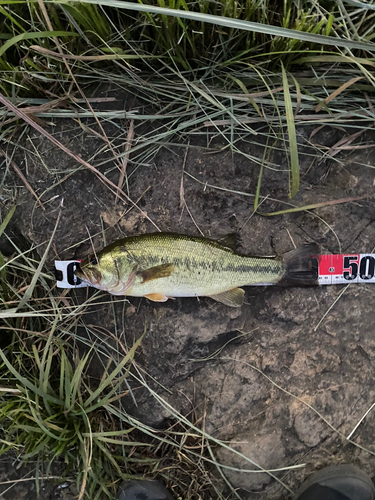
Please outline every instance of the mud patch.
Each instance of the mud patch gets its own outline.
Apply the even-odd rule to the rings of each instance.
[[[358,465],[368,472],[374,469],[374,441],[375,425],[370,414],[357,429],[352,440],[371,452],[360,449],[344,439],[375,400],[374,379],[375,347],[372,309],[374,284],[309,288],[247,287],[243,308],[234,310],[206,298],[188,298],[157,304],[144,299],[112,298],[113,309],[107,305],[95,306],[89,320],[100,332],[103,345],[110,345],[115,331],[129,345],[147,329],[137,361],[150,376],[148,384],[180,413],[188,416],[192,411],[204,418],[205,430],[217,439],[223,440],[263,469],[280,469],[290,465],[307,464],[299,469],[275,471],[274,475],[293,490],[313,471],[326,465],[348,462]],[[164,147],[150,165],[132,165],[128,172],[126,189],[139,208],[118,201],[99,179],[39,137],[32,136],[33,147],[37,147],[40,156],[33,155],[30,141],[25,143],[25,153],[18,152],[17,162],[44,203],[46,211],[42,212],[28,192],[23,190],[17,214],[17,231],[29,239],[42,254],[51,235],[62,199],[64,209],[47,265],[58,259],[84,257],[93,244],[97,249],[121,237],[159,230],[213,236],[236,232],[240,235],[239,251],[255,255],[280,255],[307,242],[319,242],[324,253],[371,252],[375,245],[375,206],[372,198],[283,216],[262,217],[252,212],[260,164],[225,150],[219,140],[210,142],[211,152],[200,138],[191,144],[186,156],[186,145]],[[371,149],[324,161],[306,144],[311,129],[298,130],[301,143],[301,188],[293,203],[297,206],[372,193],[375,177]],[[263,472],[249,472],[251,464],[239,455],[222,448],[215,451],[224,466],[223,473],[245,498],[272,500],[286,495],[279,482]],[[96,138],[71,129],[71,123],[62,121],[55,125],[54,132],[74,152],[92,161],[116,184],[119,174],[109,153],[98,154],[101,146]],[[282,209],[287,199],[288,166],[282,149],[274,151],[271,159],[277,169],[265,169],[261,192],[267,198],[261,206],[262,213]],[[148,424],[160,427],[170,415],[146,390],[135,390],[136,407],[130,399],[123,400],[128,409]],[[328,148],[338,140],[336,130],[325,128],[314,139]],[[258,139],[254,144],[236,143],[239,148],[261,160],[265,148]],[[86,290],[70,292],[77,302],[85,300]],[[108,126],[107,135],[115,138],[117,130]],[[367,134],[367,142],[374,138]]]

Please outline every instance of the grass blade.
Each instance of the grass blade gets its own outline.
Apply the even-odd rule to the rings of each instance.
[[[322,208],[322,207],[334,205],[356,201],[367,198],[372,197],[368,195],[363,195],[365,196],[346,198],[324,202],[307,205],[300,207],[295,207],[287,209],[269,213],[263,213],[257,212],[263,216],[273,216],[280,215],[308,210],[312,210],[318,208]]]
[[[99,386],[91,395],[85,402],[86,409],[104,390],[106,388],[110,385],[112,381],[121,371],[125,366],[128,363],[133,359],[136,350],[140,344],[143,339],[144,333],[133,345],[124,358],[118,365]]]
[[[293,108],[289,88],[288,78],[283,63],[282,65],[282,75],[284,91],[285,110],[289,140],[290,160],[290,171],[291,177],[289,197],[293,199],[299,188],[299,168],[298,151],[294,117]]]
[[[62,401],[54,397],[44,393],[44,392],[27,379],[19,374],[18,372],[9,361],[2,350],[0,348],[0,356],[8,369],[15,377],[20,383],[22,387],[30,389],[33,392],[44,398],[50,402],[55,404],[62,405],[63,403]]]
[[[3,233],[11,219],[16,209],[16,204],[8,213],[0,226],[0,238]]]
[[[4,44],[0,49],[0,57],[12,46],[19,42],[23,40],[34,39],[59,36],[62,37],[77,37],[80,35],[77,33],[65,31],[40,31],[38,32],[30,32],[24,33],[17,35],[10,39],[6,42]]]
[[[342,92],[352,85],[353,84],[354,84],[358,81],[364,78],[364,77],[360,76],[362,77],[355,77],[346,82],[324,99],[324,101],[316,106],[315,111],[317,112],[321,111],[322,108],[334,99]]]
[[[69,4],[74,3],[87,3],[122,9],[126,9],[141,12],[151,13],[169,16],[196,21],[202,23],[206,23],[247,31],[251,31],[282,37],[304,41],[321,45],[328,45],[336,47],[344,47],[352,49],[358,49],[371,52],[375,52],[375,44],[369,43],[365,43],[349,40],[331,37],[285,28],[278,27],[255,22],[239,20],[226,17],[200,13],[177,10],[155,6],[145,5],[116,0],[86,0],[83,2],[80,0],[61,1],[53,0],[48,0],[49,3]]]
[[[16,310],[17,311],[23,307],[28,301],[31,297],[34,289],[39,278],[39,274],[40,274],[42,270],[50,248],[55,234],[60,220],[61,214],[61,209],[60,211],[54,229],[49,242],[42,258],[35,273],[29,286],[17,307]]]

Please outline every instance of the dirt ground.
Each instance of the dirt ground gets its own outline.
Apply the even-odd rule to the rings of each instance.
[[[235,310],[207,298],[183,298],[161,304],[135,298],[114,298],[116,314],[108,305],[94,307],[85,320],[100,332],[103,350],[114,332],[130,344],[147,329],[137,361],[150,376],[150,385],[181,414],[204,418],[205,431],[226,442],[264,468],[273,469],[302,464],[306,467],[274,473],[293,490],[313,471],[332,464],[353,463],[375,476],[375,423],[371,411],[351,437],[360,448],[345,439],[375,400],[375,336],[372,313],[374,284],[306,288],[246,287],[245,305]],[[319,242],[323,253],[372,252],[375,246],[375,206],[373,198],[328,206],[311,211],[268,217],[253,214],[253,197],[258,181],[259,165],[248,158],[223,149],[226,144],[220,137],[212,141],[200,137],[186,145],[164,147],[149,165],[128,164],[128,194],[160,230],[197,235],[199,230],[207,237],[236,232],[239,236],[238,251],[256,255],[280,255],[307,242]],[[42,252],[53,231],[62,197],[64,207],[48,262],[51,267],[54,259],[82,258],[91,248],[88,232],[97,250],[103,246],[103,233],[107,243],[125,236],[156,231],[155,227],[139,210],[128,203],[115,202],[114,196],[93,173],[84,168],[70,174],[78,163],[32,131],[15,159],[47,209],[43,212],[28,191],[17,180],[19,205],[13,232],[22,234]],[[372,147],[341,153],[327,160],[308,144],[312,141],[326,151],[346,134],[339,129],[326,126],[309,141],[311,126],[297,130],[300,145],[301,189],[292,202],[296,206],[373,194],[375,175],[374,151]],[[117,185],[119,174],[110,153],[97,153],[104,144],[93,133],[69,121],[56,121],[49,131],[74,152],[95,165]],[[260,206],[263,212],[285,209],[285,205],[272,200],[287,201],[288,168],[281,141],[269,158],[275,167],[264,169],[261,194],[270,197]],[[243,498],[269,500],[289,498],[290,494],[267,474],[256,472],[239,472],[224,468],[224,473]],[[127,399],[128,410],[150,425],[160,427],[170,415],[146,391],[135,389],[136,407]],[[250,464],[227,450],[217,449],[217,459],[228,467],[250,469]],[[259,135],[237,145],[242,151],[262,159],[264,138]],[[360,137],[361,144],[373,144],[375,135],[367,131]],[[115,141],[117,128],[107,123],[106,134]],[[71,291],[78,302],[86,299],[86,290]],[[55,494],[40,492],[40,499],[60,498],[61,490]],[[30,500],[35,497],[23,486],[25,493],[22,497]],[[2,496],[7,500],[14,498],[8,493]],[[85,123],[96,130],[92,120]],[[116,103],[123,109],[127,102]],[[119,123],[126,129],[128,122]]]
[[[6,500],[36,500],[37,498],[43,500],[71,500],[74,498],[72,494],[71,484],[61,481],[59,467],[55,467],[53,471],[45,475],[49,477],[53,476],[57,479],[47,481],[39,480],[39,491],[37,488],[35,477],[38,468],[40,471],[40,465],[32,462],[27,465],[23,464],[21,459],[12,454],[1,457],[0,464],[0,498]]]

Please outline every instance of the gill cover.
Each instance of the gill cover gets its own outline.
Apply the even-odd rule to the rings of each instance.
[[[115,247],[111,246],[111,248],[107,247],[97,254],[89,256],[81,262],[80,267],[75,273],[79,278],[95,287],[99,289],[104,290],[116,295],[124,295],[134,284],[136,278],[138,266],[123,249],[122,247]]]

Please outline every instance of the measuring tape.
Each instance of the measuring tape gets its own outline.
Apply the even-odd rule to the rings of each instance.
[[[82,261],[72,260],[67,261],[55,261],[55,268],[56,286],[59,288],[82,288],[90,285],[82,282],[82,280],[75,275],[74,272]]]
[[[323,285],[357,283],[375,283],[375,254],[340,254],[338,255],[322,255],[319,264],[319,276],[318,278],[319,284]]]
[[[321,285],[346,284],[353,283],[375,283],[375,254],[339,254],[335,255],[323,255],[319,256],[319,262],[318,283]],[[55,261],[55,274],[58,288],[81,288],[89,286],[73,274],[79,265],[80,261],[76,260],[69,260],[67,261]],[[274,285],[271,283],[257,283],[256,286]]]

